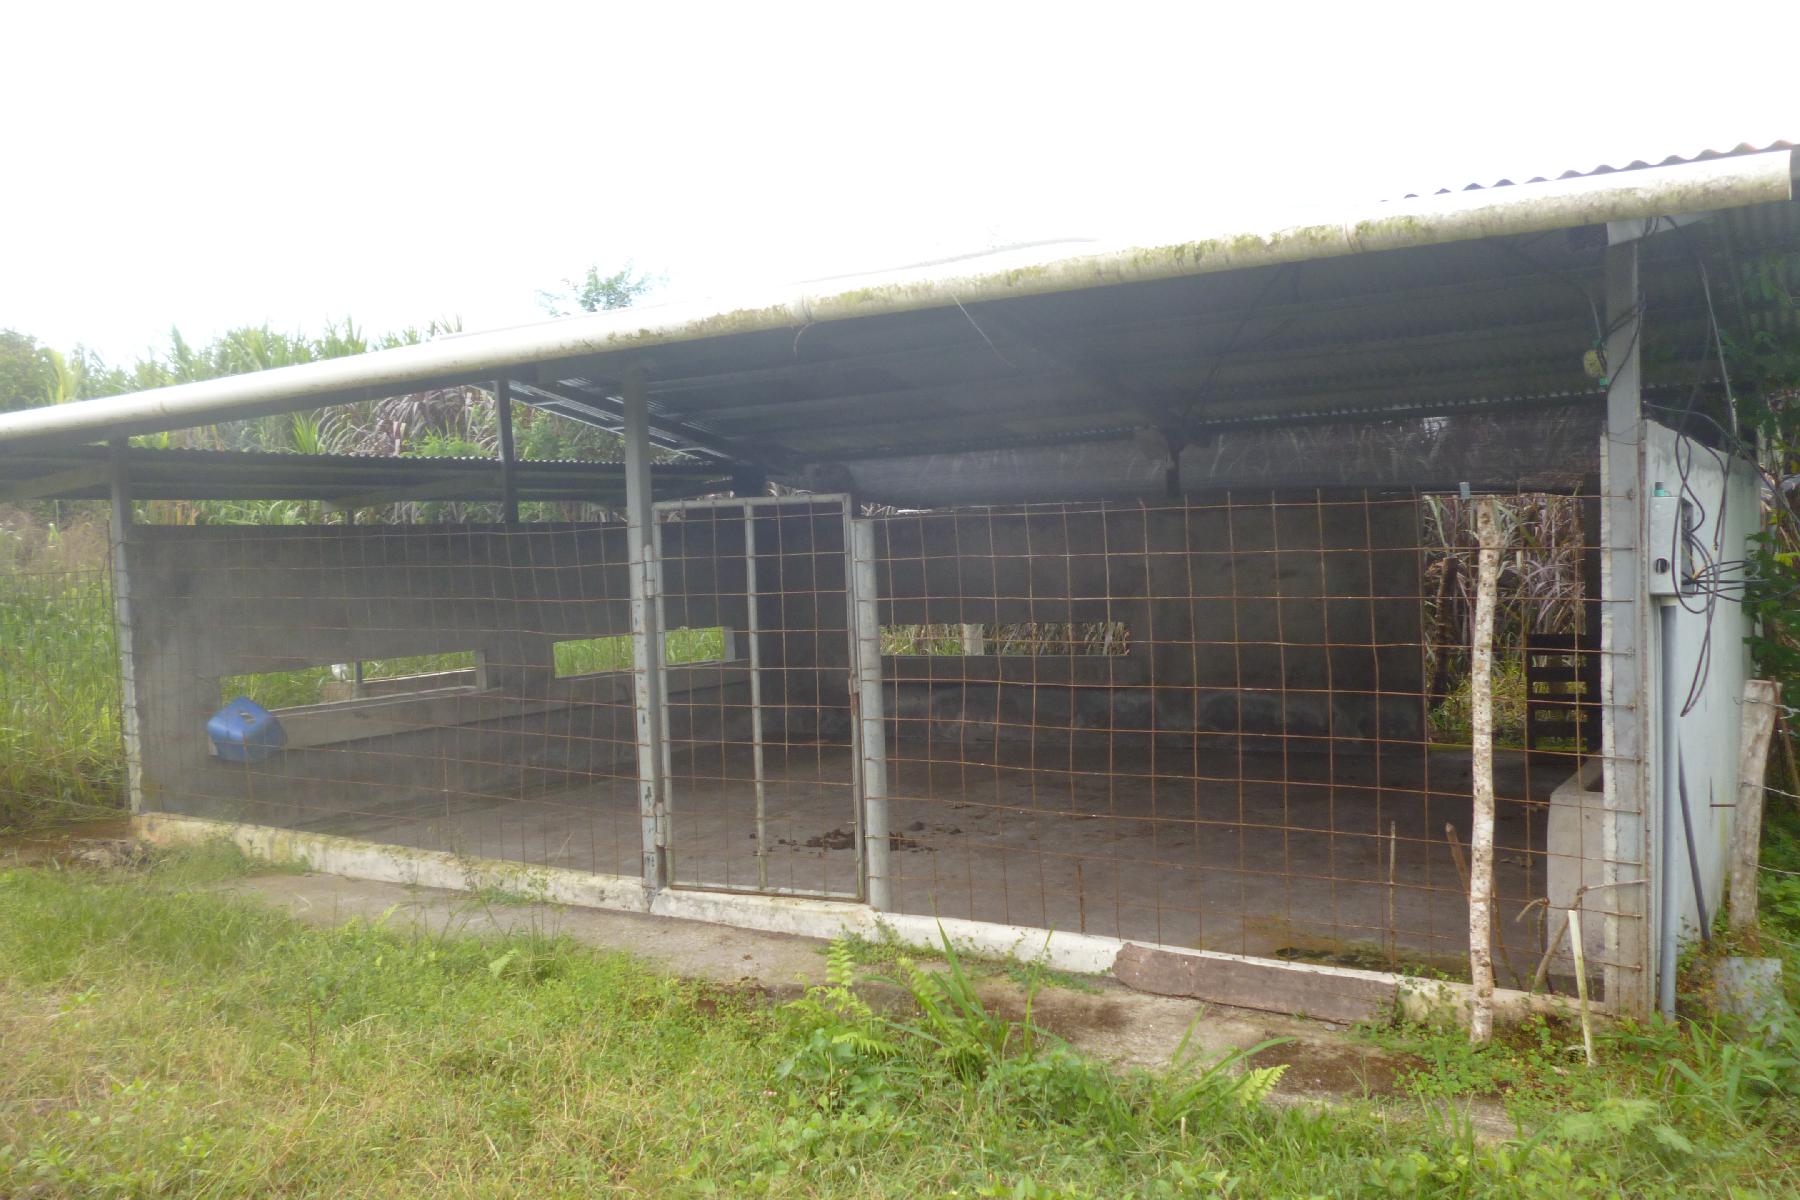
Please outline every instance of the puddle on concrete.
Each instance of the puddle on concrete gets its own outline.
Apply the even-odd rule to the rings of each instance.
[[[71,823],[23,833],[0,836],[0,867],[44,865],[50,863],[76,863],[92,865],[109,865],[109,861],[119,857],[122,844],[131,842],[133,838],[132,822],[127,816],[94,821]]]

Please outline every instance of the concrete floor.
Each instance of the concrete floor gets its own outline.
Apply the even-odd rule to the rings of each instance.
[[[890,790],[892,823],[905,839],[893,856],[897,909],[1087,932],[1176,946],[1380,968],[1391,958],[1452,968],[1466,968],[1467,891],[1444,827],[1453,825],[1465,856],[1469,832],[1468,755],[1440,752],[1380,763],[1362,757],[1301,763],[1269,751],[1203,759],[1191,773],[1144,778],[1079,763],[1057,770],[969,766],[899,757]],[[1530,973],[1541,945],[1537,926],[1511,920],[1528,899],[1545,893],[1543,809],[1521,801],[1499,804],[1496,871],[1501,937],[1519,972]],[[1522,755],[1497,761],[1497,790],[1501,796],[1524,797]],[[1541,800],[1556,781],[1544,778]]]
[[[1074,762],[1065,754],[1029,767],[1030,747],[1005,748],[981,762],[932,760],[923,746],[902,742],[890,750],[890,869],[895,910],[1101,934],[1166,945],[1374,967],[1393,961],[1466,968],[1466,899],[1446,823],[1467,852],[1468,754],[1451,751],[1323,760],[1265,751],[1190,760],[1184,774],[1132,775],[1129,763]],[[671,811],[673,876],[679,885],[855,896],[858,887],[851,757],[846,746],[807,746],[768,751],[764,784],[765,876],[758,875],[755,792],[748,748],[675,758]],[[548,795],[511,799],[464,797],[405,816],[361,817],[320,830],[399,845],[609,873],[637,874],[640,856],[635,778],[618,777]],[[1543,799],[1568,770],[1539,758],[1528,781],[1523,754],[1497,755],[1499,982],[1529,974],[1542,948],[1538,923],[1514,920],[1525,902],[1545,893]]]

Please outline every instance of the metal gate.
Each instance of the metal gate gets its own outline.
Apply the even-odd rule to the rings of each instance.
[[[663,643],[660,687],[668,882],[671,887],[862,899],[865,892],[858,722],[855,594],[850,563],[850,506],[845,496],[792,496],[661,502],[655,505],[656,602]]]

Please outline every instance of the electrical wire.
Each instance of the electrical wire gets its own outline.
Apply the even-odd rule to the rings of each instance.
[[[1704,256],[1684,226],[1667,221],[1694,262],[1706,303],[1707,323],[1692,388],[1674,429],[1676,440],[1674,456],[1678,480],[1678,515],[1672,535],[1671,564],[1678,576],[1673,594],[1685,611],[1702,616],[1704,624],[1693,673],[1680,715],[1687,716],[1699,704],[1710,678],[1715,617],[1719,600],[1742,600],[1722,584],[1731,473],[1735,454],[1723,453],[1691,436],[1688,422],[1699,413],[1696,405],[1703,385],[1707,346],[1715,352],[1730,429],[1706,414],[1706,419],[1734,442],[1741,442],[1736,419],[1736,404]],[[1719,495],[1717,506],[1710,511],[1694,486],[1693,469],[1696,447],[1710,455],[1718,469]],[[1711,522],[1710,544],[1699,535]]]

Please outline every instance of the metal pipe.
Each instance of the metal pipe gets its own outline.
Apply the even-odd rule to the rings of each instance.
[[[1679,714],[1681,702],[1676,669],[1676,604],[1664,601],[1658,608],[1660,653],[1656,668],[1661,678],[1660,698],[1661,720],[1659,735],[1661,754],[1654,833],[1657,860],[1654,874],[1659,883],[1655,900],[1658,928],[1656,963],[1659,1013],[1665,1020],[1674,1020],[1681,906],[1679,899],[1680,876],[1675,849],[1676,780],[1679,774]]]
[[[1699,933],[1703,945],[1711,949],[1710,918],[1706,903],[1685,778],[1685,763],[1678,744],[1677,750],[1678,792],[1686,853],[1697,916]]]
[[[865,867],[867,875],[867,901],[876,911],[891,909],[890,836],[887,796],[887,760],[881,666],[874,526],[870,520],[852,520],[852,592],[855,616],[857,696],[861,746]]]
[[[746,578],[746,633],[748,644],[749,689],[752,732],[754,801],[758,888],[767,889],[766,791],[765,783],[764,728],[761,688],[755,522],[754,507],[746,505],[744,509],[744,535]]]
[[[603,312],[243,375],[0,415],[0,444],[72,444],[131,434],[178,429],[489,379],[522,367],[716,337],[1019,297],[1209,274],[1252,267],[1737,207],[1792,199],[1791,151],[1779,151],[1350,207],[1337,219],[1222,236],[1151,238],[1127,245],[1040,246],[867,276],[774,288],[733,302],[714,300]]]
[[[506,377],[496,380],[494,397],[500,470],[502,521],[509,525],[518,523],[518,505],[514,439],[512,417],[510,383]]]
[[[654,600],[656,636],[659,648],[658,661],[659,680],[658,701],[660,710],[662,778],[663,845],[667,856],[673,854],[667,826],[674,799],[673,793],[672,734],[668,680],[668,650],[666,610],[666,580],[660,577],[665,565],[663,526],[660,518],[661,506],[651,505],[651,537],[658,574]],[[672,877],[673,866],[672,861],[668,865]]]
[[[350,663],[352,688],[350,696],[354,699],[365,699],[365,669],[363,660],[359,658]],[[347,507],[342,509],[342,524],[346,526],[355,526],[357,508]]]
[[[659,508],[665,511],[693,511],[710,509],[758,506],[776,507],[815,506],[847,506],[850,497],[844,493],[808,493],[801,495],[738,497],[708,497],[659,501]]]

